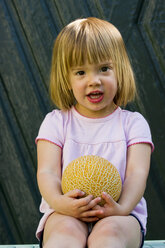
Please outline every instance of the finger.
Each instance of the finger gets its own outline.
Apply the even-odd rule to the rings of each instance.
[[[101,198],[99,197],[96,198],[90,201],[89,202],[87,205],[83,206],[81,210],[84,211],[86,211],[90,209],[94,209],[94,207],[98,205],[98,204],[101,200]]]
[[[105,200],[107,204],[113,204],[114,202],[113,198],[108,194],[105,192],[102,193],[102,198]]]
[[[102,210],[104,208],[99,205],[97,205],[95,206],[91,209],[96,210]]]
[[[100,198],[102,197],[98,197],[96,199],[95,197],[93,204],[94,202],[95,206],[99,204],[97,203],[100,203],[102,199]],[[93,206],[94,208],[94,205]]]
[[[80,218],[80,220],[82,220],[84,222],[89,222],[87,223],[98,221],[100,219],[97,217],[92,217],[88,218]]]
[[[80,217],[83,218],[100,217],[98,216],[100,216],[104,213],[103,212],[102,210],[89,210],[91,211],[82,212]]]
[[[88,204],[92,201],[93,197],[92,195],[88,195],[88,196],[82,198],[78,200],[79,202],[79,208],[86,206],[88,206]]]
[[[84,192],[78,189],[76,189],[71,191],[70,191],[65,194],[66,195],[69,197],[75,198],[80,197],[82,197],[86,194]]]

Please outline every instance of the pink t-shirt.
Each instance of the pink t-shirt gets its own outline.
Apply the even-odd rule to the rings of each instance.
[[[119,107],[111,114],[103,118],[88,118],[78,113],[73,106],[70,111],[53,110],[52,112],[47,114],[41,125],[36,141],[36,142],[40,139],[49,141],[62,148],[62,172],[72,160],[84,155],[98,155],[108,160],[118,169],[123,183],[124,181],[126,169],[126,160],[127,148],[132,145],[139,143],[150,143],[153,151],[154,147],[152,142],[150,130],[148,123],[140,113],[123,110]],[[146,231],[147,211],[146,202],[143,197],[141,200],[132,212],[139,220]],[[40,221],[37,232],[38,239],[48,217],[54,210],[50,208],[43,198],[39,209],[44,214]]]

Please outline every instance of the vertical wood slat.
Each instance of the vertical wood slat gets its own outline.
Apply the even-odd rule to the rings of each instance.
[[[164,124],[165,120],[163,116],[164,110],[164,79],[165,75],[164,64],[164,46],[165,42],[162,38],[164,33],[164,10],[163,0],[142,1],[138,0],[115,1],[75,0],[28,0],[0,0],[0,29],[1,33],[0,44],[0,72],[1,76],[0,85],[0,166],[0,234],[0,243],[13,243],[32,242],[36,241],[34,234],[40,216],[38,209],[40,198],[36,182],[36,149],[34,141],[41,122],[45,115],[52,107],[48,95],[49,75],[53,42],[57,34],[64,25],[77,18],[93,16],[109,20],[119,28],[126,42],[127,49],[134,66],[139,89],[142,101],[132,106],[136,110],[142,112],[150,124],[156,149],[153,155],[152,164],[146,194],[149,205],[148,234],[147,238],[162,239],[165,219],[164,189],[165,183],[164,170]],[[157,219],[157,211],[161,215]],[[159,219],[159,227],[156,225]]]
[[[1,205],[6,215],[2,215],[3,226],[2,227],[10,231],[5,234],[11,242],[22,242],[29,239],[31,242],[35,239],[28,236],[31,231],[31,222],[29,222],[29,218],[33,224],[37,225],[37,220],[39,220],[39,215],[37,206],[39,203],[39,196],[36,184],[35,175],[35,171],[25,143],[19,130],[15,118],[5,95],[1,86],[1,98],[5,104],[4,106],[2,103],[2,108],[0,109],[1,131],[0,130],[1,147],[0,162],[1,166],[0,175],[0,180],[1,188],[0,186],[1,198]],[[1,233],[3,233],[0,237],[2,240],[4,233],[4,229]]]

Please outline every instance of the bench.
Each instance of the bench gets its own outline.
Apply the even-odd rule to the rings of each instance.
[[[143,248],[165,248],[165,240],[155,240],[151,241],[145,241],[144,244]],[[29,244],[24,245],[0,245],[0,248],[39,248],[39,245],[33,244]]]

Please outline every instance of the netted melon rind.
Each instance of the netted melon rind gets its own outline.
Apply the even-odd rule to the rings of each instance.
[[[119,198],[121,193],[122,184],[120,175],[118,171],[114,165],[113,165],[107,160],[101,157],[93,155],[89,155],[85,156],[82,156],[74,160],[68,165],[64,171],[62,178],[62,190],[64,194],[72,190],[77,189],[84,191],[87,195],[91,194],[95,197],[101,196],[101,192],[107,192],[116,202]],[[105,204],[102,200],[101,205]]]

